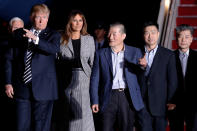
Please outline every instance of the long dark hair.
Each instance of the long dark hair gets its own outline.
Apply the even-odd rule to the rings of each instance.
[[[80,15],[81,16],[83,21],[83,25],[81,31],[79,32],[83,35],[87,35],[88,34],[87,29],[87,24],[84,14],[79,10],[72,10],[68,18],[68,22],[67,22],[64,34],[62,36],[62,44],[67,44],[69,40],[70,36],[71,38],[72,31],[72,27],[71,25],[72,21],[76,15]]]

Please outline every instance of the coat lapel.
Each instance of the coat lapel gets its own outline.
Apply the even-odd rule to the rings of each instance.
[[[67,45],[73,56],[74,56],[74,52],[72,42],[71,38],[70,37]]]
[[[125,61],[129,61],[128,56],[132,56],[133,55],[129,55],[129,53],[127,49],[127,46],[125,44],[124,47],[125,45],[124,49],[125,47],[124,56]]]
[[[156,53],[154,57],[153,62],[150,69],[149,73],[149,77],[153,72],[153,71],[157,71],[155,70],[156,68],[158,62],[159,64],[160,59],[159,59],[161,51],[160,53],[160,48],[159,44],[156,52]]]
[[[50,30],[49,32],[49,28],[47,28],[43,30],[39,33],[38,37],[39,36],[41,38],[46,38],[49,34]]]
[[[112,59],[111,52],[111,48],[109,47],[110,48],[106,48],[105,52],[104,52],[107,62],[109,65],[109,67],[112,73],[113,73]]]
[[[83,54],[87,51],[89,50],[86,48],[86,41],[84,36],[82,34],[80,37],[81,42],[80,49],[80,55],[82,59]]]
[[[193,54],[193,50],[189,49],[189,54],[187,62],[186,70],[185,74],[185,78],[187,76],[188,72],[191,72],[188,70],[193,68],[189,66],[192,66],[192,60],[195,60],[192,58]]]
[[[89,43],[88,44],[89,40],[87,36],[85,36],[81,35],[80,38],[81,43],[80,46],[80,57],[81,63],[85,73],[88,77],[91,75],[91,67],[89,63],[90,56],[90,52],[88,51],[92,50],[90,46],[89,45],[88,47]]]
[[[135,65],[136,62],[134,58],[135,56],[135,51],[131,50],[133,49],[131,48],[128,50],[129,47],[125,44],[124,45],[125,50],[124,53],[124,60],[130,63],[134,63]]]
[[[182,79],[183,77],[183,75],[181,63],[179,56],[179,52],[178,48],[175,52],[176,58],[176,63],[177,69],[179,72],[178,71],[179,75],[181,75]]]

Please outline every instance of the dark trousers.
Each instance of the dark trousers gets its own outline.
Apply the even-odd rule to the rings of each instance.
[[[118,128],[119,131],[133,131],[134,123],[135,112],[132,104],[128,90],[129,89],[127,89],[123,91],[113,90],[112,91],[110,99],[108,105],[105,107],[104,112],[101,113],[101,119],[102,127],[102,131],[113,131]]]
[[[35,99],[32,92],[32,84],[31,82],[27,84],[26,87],[29,90],[26,92],[26,96],[28,97],[22,98],[15,98],[16,104],[16,121],[17,131],[50,131],[51,123],[52,112],[53,106],[53,100],[39,100],[41,101],[35,100]]]
[[[49,131],[50,129],[51,116],[52,114],[53,101],[33,101],[22,99],[16,99],[16,105],[17,123],[17,131]]]
[[[100,113],[94,113],[93,116],[94,121],[95,131],[101,131],[102,129],[101,117]]]
[[[138,119],[137,126],[137,131],[166,131],[167,123],[166,117],[164,116],[153,116],[148,112],[147,108],[144,108],[138,112],[137,119],[138,117],[137,121]]]
[[[186,113],[186,112],[182,110],[178,110],[175,108],[176,109],[168,112],[168,117],[170,125],[170,131],[184,131],[184,121],[186,124],[186,131],[197,131],[197,112],[193,112],[191,111]]]

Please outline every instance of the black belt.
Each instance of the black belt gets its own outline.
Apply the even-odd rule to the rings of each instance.
[[[117,91],[121,92],[126,90],[126,88],[119,88],[117,89],[112,89],[113,91]]]

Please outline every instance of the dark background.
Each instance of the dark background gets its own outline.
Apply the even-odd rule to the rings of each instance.
[[[145,21],[152,20],[157,20],[158,13],[160,5],[160,0],[117,0],[119,1],[111,0],[94,0],[90,1],[82,0],[75,0],[66,2],[62,0],[56,0],[58,1],[53,1],[52,4],[51,9],[53,10],[51,13],[51,17],[49,23],[53,28],[59,29],[63,28],[64,29],[68,14],[72,9],[80,9],[85,14],[88,25],[88,32],[93,35],[93,31],[96,21],[101,20],[105,21],[105,23],[110,24],[110,23],[118,21],[123,23],[126,27],[127,31],[127,37],[126,42],[130,45],[138,46],[138,44],[142,44],[142,26]]]
[[[57,30],[64,30],[65,26],[69,12],[73,9],[80,9],[85,15],[88,25],[88,32],[93,35],[93,31],[96,21],[102,20],[107,24],[118,21],[123,23],[126,27],[127,31],[127,37],[125,42],[131,45],[137,46],[142,44],[142,26],[145,21],[152,20],[157,20],[158,13],[160,5],[160,0],[117,0],[119,1],[111,0],[0,0],[0,18],[1,26],[0,31],[3,32],[3,30],[7,30],[6,24],[12,17],[17,16],[21,18],[25,21],[26,25],[30,24],[29,20],[29,16],[30,8],[35,4],[40,3],[44,3],[48,5],[51,11],[51,13],[48,25],[53,28]],[[2,37],[4,33],[2,33],[0,35]]]

